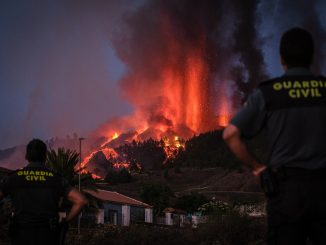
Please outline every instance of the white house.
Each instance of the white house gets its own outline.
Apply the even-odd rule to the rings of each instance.
[[[87,192],[102,202],[103,209],[97,210],[96,219],[96,223],[102,223],[106,222],[111,223],[116,225],[129,226],[131,222],[138,222],[153,223],[153,207],[147,204],[130,197],[124,195],[117,192],[110,191],[98,189],[97,192],[93,191],[87,190]]]
[[[182,227],[186,224],[186,215],[187,213],[183,210],[172,208],[166,208],[162,211],[165,215],[165,225],[169,225],[170,226],[174,225]]]

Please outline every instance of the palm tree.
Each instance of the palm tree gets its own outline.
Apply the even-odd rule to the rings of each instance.
[[[80,169],[78,165],[79,161],[79,154],[75,151],[68,149],[62,148],[58,148],[57,152],[52,149],[48,151],[46,164],[48,168],[55,172],[60,174],[69,182],[71,186],[78,187],[79,183],[79,173],[84,169]],[[90,173],[80,173],[80,184],[81,190],[86,197],[88,198],[91,205],[98,206],[94,198],[83,190],[90,190],[97,191],[97,186],[95,181],[92,177]]]

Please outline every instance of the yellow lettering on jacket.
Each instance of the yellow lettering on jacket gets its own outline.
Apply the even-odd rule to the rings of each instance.
[[[29,175],[25,176],[25,179],[28,181],[46,181],[45,176],[41,176],[40,174],[40,176],[32,175]]]
[[[281,90],[282,88],[282,84],[280,83],[277,83],[273,84],[273,89],[277,91]]]
[[[321,91],[320,88],[326,88],[326,81],[321,80],[317,80],[293,81],[286,80],[281,82],[277,82],[273,84],[273,90],[277,91],[286,90],[288,91],[288,94],[290,98],[295,99],[301,99],[310,98],[321,97],[323,96]]]
[[[293,85],[293,88],[301,88],[301,83],[299,81],[295,81]]]
[[[19,176],[25,176],[25,179],[28,181],[46,181],[46,180],[45,176],[52,177],[55,175],[51,172],[47,171],[38,171],[28,170],[24,170],[22,171],[18,171],[17,174]]]

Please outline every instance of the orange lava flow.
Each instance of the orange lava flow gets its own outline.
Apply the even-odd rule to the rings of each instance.
[[[113,163],[113,167],[116,168],[120,169],[121,168],[129,168],[130,166],[130,164],[126,162],[122,162],[118,163]]]
[[[94,155],[100,151],[101,150],[96,150],[98,151],[94,151],[86,157],[84,158],[81,164],[80,169],[82,169],[81,173],[87,173],[87,171],[83,168],[85,168],[87,164]]]
[[[162,138],[162,139],[164,143],[163,147],[166,155],[166,159],[164,163],[162,164],[165,164],[166,163],[168,159],[172,159],[176,157],[177,152],[181,149],[184,149],[185,147],[185,146],[184,142],[181,142],[179,137],[177,136],[172,137],[174,138],[168,138],[166,137]]]
[[[95,179],[101,179],[103,178],[93,173],[91,173],[92,178]]]
[[[113,158],[117,158],[119,156],[117,152],[113,149],[111,148],[103,148],[102,151],[106,158],[107,159]]]
[[[120,136],[119,135],[117,132],[113,132],[115,133],[111,136],[111,138],[104,142],[101,146],[102,148],[105,147],[106,144],[108,143],[112,140],[116,139]]]
[[[95,151],[90,154],[86,157],[85,157],[80,166],[78,165],[79,166],[75,169],[78,171],[81,169],[80,173],[82,174],[86,174],[90,172],[86,169],[87,162],[88,163],[93,156],[98,152],[100,151],[98,150],[99,151]],[[102,179],[101,177],[93,173],[91,173],[92,178],[95,179]]]

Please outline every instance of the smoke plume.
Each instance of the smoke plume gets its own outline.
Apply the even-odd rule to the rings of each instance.
[[[126,65],[127,71],[120,82],[122,90],[129,102],[134,105],[145,120],[148,127],[157,127],[157,123],[170,128],[174,126],[183,125],[190,129],[195,133],[207,131],[218,127],[217,117],[230,116],[239,104],[239,99],[232,104],[230,100],[239,91],[247,93],[258,81],[265,77],[264,63],[261,51],[261,43],[256,27],[258,1],[242,2],[244,1],[200,1],[172,0],[168,1],[158,0],[156,1],[148,1],[142,6],[127,16],[124,24],[112,38],[113,45],[119,57]]]

